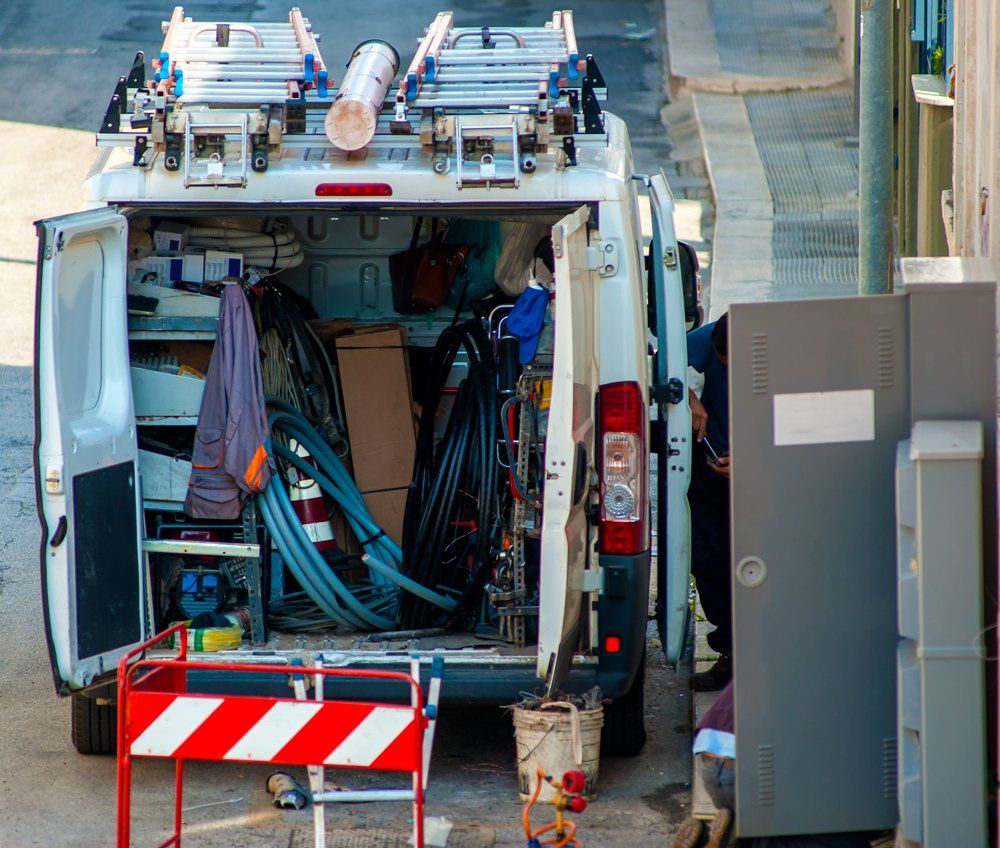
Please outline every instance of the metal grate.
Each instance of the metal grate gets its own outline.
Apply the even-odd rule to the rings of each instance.
[[[723,71],[766,77],[791,77],[836,75],[840,73],[839,47],[831,15],[829,0],[712,0],[711,8],[718,52]]]
[[[328,827],[326,833],[326,845],[330,848],[411,848],[412,829],[408,828],[376,828],[372,827],[344,828]],[[465,826],[457,825],[449,832],[446,848],[493,848],[496,840],[495,828],[488,826]],[[295,827],[290,837],[288,848],[315,848],[312,824],[302,824]]]
[[[851,89],[839,88],[825,91],[752,95],[744,99],[774,205],[772,253],[775,285],[782,288],[807,290],[822,287],[825,294],[850,294],[856,289],[858,245],[858,149],[845,144],[845,138],[853,133],[853,106]]]

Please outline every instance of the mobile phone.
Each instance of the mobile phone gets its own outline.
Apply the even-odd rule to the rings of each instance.
[[[719,456],[714,449],[708,440],[708,439],[703,437],[701,444],[704,446],[710,460],[715,463],[719,463]]]

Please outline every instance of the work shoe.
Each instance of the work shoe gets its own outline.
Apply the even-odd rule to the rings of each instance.
[[[703,830],[703,822],[692,817],[685,820],[679,827],[671,844],[671,848],[697,848],[701,838]]]
[[[727,836],[732,820],[732,812],[727,809],[719,809],[708,828],[708,839],[703,848],[724,848],[728,845]]]
[[[704,692],[721,690],[728,684],[732,677],[732,657],[723,653],[711,668],[705,671],[694,674],[689,679],[688,684],[690,689]]]

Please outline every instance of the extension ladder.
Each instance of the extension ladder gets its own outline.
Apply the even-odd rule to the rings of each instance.
[[[131,817],[131,771],[134,758],[158,758],[175,760],[175,788],[173,834],[158,847],[181,845],[184,760],[306,765],[313,794],[315,848],[325,847],[325,803],[370,801],[411,801],[413,806],[413,848],[424,848],[424,801],[443,672],[443,659],[434,658],[426,705],[421,687],[419,660],[412,657],[409,672],[315,667],[187,661],[187,626],[175,625],[132,650],[121,659],[118,669],[117,784],[117,848],[129,848]],[[295,698],[187,694],[187,672],[193,670],[291,677]],[[324,700],[326,678],[356,678],[397,682],[410,688],[410,705]],[[324,768],[331,767],[412,773],[412,784],[408,788],[333,792],[324,789]],[[173,636],[179,644],[178,656],[168,659],[135,659],[153,646]],[[306,697],[307,678],[314,682],[314,698]]]
[[[154,61],[154,80],[166,91],[172,87],[177,103],[186,105],[263,104],[282,106],[288,101],[302,98],[305,91],[315,87],[319,97],[327,97],[328,74],[309,22],[297,7],[290,10],[288,23],[239,23],[197,22],[184,15],[183,6],[174,7],[170,21],[164,24],[165,36],[158,59]]]

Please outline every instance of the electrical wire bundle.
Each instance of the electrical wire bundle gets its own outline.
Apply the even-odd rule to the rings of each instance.
[[[399,599],[398,626],[415,629],[443,624],[456,630],[468,627],[478,613],[483,587],[491,566],[491,546],[497,522],[497,473],[496,469],[497,405],[496,371],[490,339],[481,323],[474,319],[448,328],[441,334],[434,349],[419,428],[413,484],[406,503],[403,545],[405,574],[418,583],[454,597],[458,601],[452,610],[444,612],[419,596],[407,594]],[[451,368],[460,349],[468,355],[468,373],[454,398],[444,436],[435,449],[435,424]]]
[[[244,265],[261,267],[272,272],[296,267],[304,261],[301,245],[294,232],[275,225],[270,232],[257,232],[235,228],[192,226],[188,233],[188,243],[191,247],[229,251],[242,254]]]

